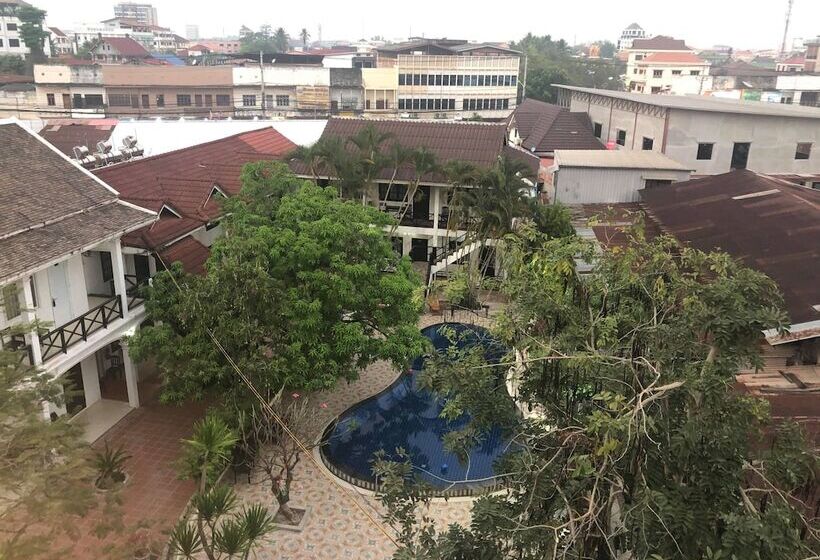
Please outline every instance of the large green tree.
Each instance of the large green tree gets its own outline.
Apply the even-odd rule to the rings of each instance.
[[[214,244],[204,276],[185,276],[178,267],[155,276],[145,307],[154,325],[140,329],[131,344],[138,359],[154,355],[166,379],[165,399],[176,400],[199,395],[210,387],[229,393],[242,385],[210,337],[211,332],[242,370],[272,397],[282,386],[315,390],[332,387],[337,379],[355,379],[360,369],[377,360],[389,360],[402,367],[423,349],[423,340],[416,326],[421,307],[420,281],[407,260],[398,258],[383,230],[393,222],[389,216],[360,203],[341,200],[334,187],[322,188],[294,177],[283,163],[248,164],[242,173],[243,191],[225,202],[225,236]]]
[[[31,60],[35,62],[41,61],[45,59],[44,47],[45,43],[49,36],[48,32],[43,28],[46,12],[30,5],[22,5],[18,10],[17,15],[21,22],[20,31],[20,36],[24,44],[29,48]]]
[[[489,368],[473,353],[460,359],[432,360],[422,382],[448,398],[447,414],[471,411],[473,421],[463,431],[447,436],[450,444],[461,450],[480,439],[490,424],[501,422],[515,440],[513,448],[496,467],[509,484],[506,492],[475,501],[470,527],[453,526],[441,535],[417,513],[427,497],[408,483],[408,464],[377,461],[375,470],[387,484],[382,493],[389,522],[401,530],[402,546],[396,558],[453,559],[475,558],[635,560],[799,559],[816,557],[819,549],[815,506],[818,456],[808,450],[794,424],[773,425],[765,401],[743,396],[734,389],[735,374],[743,365],[757,363],[761,329],[784,327],[781,297],[773,281],[724,255],[678,247],[667,237],[649,243],[638,234],[630,246],[599,252],[580,239],[539,240],[539,233],[525,230],[506,240],[508,305],[498,319],[496,334],[513,349],[504,368]],[[497,381],[512,366],[510,377],[522,415],[505,413],[510,399],[505,384]],[[595,263],[592,273],[580,274],[575,268],[579,260]]]

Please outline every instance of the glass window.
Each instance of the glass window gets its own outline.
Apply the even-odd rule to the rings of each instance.
[[[450,84],[450,75],[443,75],[442,80],[442,85],[445,86],[449,86]]]
[[[698,76],[700,75],[700,71],[698,70],[694,70],[690,72],[690,75],[694,76]]]
[[[11,38],[9,40],[9,47],[19,47],[20,45],[20,41],[19,39]]]
[[[678,76],[682,74],[681,70],[672,70],[672,72],[671,72],[673,76]]]
[[[420,85],[421,83],[421,75],[417,74],[413,74],[413,85]]]
[[[455,98],[450,98],[449,101],[449,109],[451,110],[455,110]]]
[[[456,85],[456,81],[457,79],[456,75],[450,75],[450,85],[452,86]]]
[[[142,108],[149,108],[150,106],[149,95],[145,94],[141,94],[141,102]]]
[[[440,86],[442,85],[443,77],[442,75],[438,74],[436,75],[435,76],[435,85]]]
[[[399,74],[399,79],[398,84],[401,86],[406,85],[406,75],[404,74]]]
[[[490,102],[490,108],[491,110],[495,110],[496,108],[496,99],[491,99]]]
[[[479,75],[478,78],[478,86],[483,86],[485,85],[484,81],[485,77],[484,75]]]
[[[230,96],[228,95],[223,94],[219,94],[217,95],[216,96],[216,105],[219,106],[229,106],[230,104]]]
[[[46,94],[47,100],[47,105],[51,106],[55,106],[56,104],[55,98],[55,94],[51,93],[47,93],[49,94]]]
[[[457,75],[456,78],[456,85],[459,86],[463,86],[464,84],[464,76],[462,75]]]
[[[243,106],[256,106],[256,96],[254,95],[244,95],[243,94],[242,99]]]
[[[663,75],[663,71],[661,70],[653,70],[653,77],[656,78],[661,78]]]
[[[428,85],[428,75],[426,74],[422,74],[421,77],[421,85],[425,86]]]
[[[442,100],[440,99],[435,99],[434,104],[434,109],[437,110],[441,110],[442,108],[442,103],[441,105]]]
[[[509,109],[509,99],[506,99],[506,97],[503,101],[503,108],[505,109]]]
[[[511,78],[511,86],[516,86],[517,84],[517,77],[516,75],[512,75]]]
[[[399,99],[398,102],[398,106],[399,110],[404,110],[405,108],[405,100],[403,99]]]
[[[420,106],[420,100],[418,99],[413,99],[412,102],[412,106],[413,110],[419,110]]]
[[[205,94],[204,98],[205,102],[205,106],[210,107],[214,106],[213,105],[213,95],[211,94]]]
[[[130,107],[131,103],[131,98],[130,94],[112,94],[114,93],[108,95],[109,105],[112,107]]]
[[[601,139],[602,137],[602,123],[596,122],[594,123],[593,124],[593,128],[594,136],[597,138]]]
[[[276,95],[276,105],[280,107],[285,107],[289,106],[289,95]]]
[[[164,107],[164,94],[160,94],[156,96],[156,106],[159,107]]]
[[[203,105],[203,98],[201,94],[197,94],[194,96],[195,106],[200,107],[204,106]]]
[[[469,108],[469,103],[468,99],[463,99],[462,102],[462,110],[468,110]]]
[[[476,75],[471,75],[471,81],[470,85],[473,87],[477,87],[479,85],[478,82],[478,76]]]
[[[618,129],[617,131],[616,142],[618,145],[625,146],[626,140],[626,135],[627,135],[626,131],[622,129]]]
[[[796,147],[795,158],[797,160],[806,160],[810,159],[812,145],[811,141],[806,143],[798,143]]]
[[[17,31],[18,29],[18,27],[16,23],[7,23],[7,30],[10,31]]]
[[[498,84],[498,80],[499,76],[495,75],[492,75],[491,80],[491,85],[493,86],[497,86]]]
[[[653,149],[653,146],[654,142],[653,138],[645,137],[643,137],[642,146],[642,150],[648,151]]]
[[[511,80],[511,76],[509,75],[505,75],[504,77],[504,81],[503,85],[506,86],[510,86]]]
[[[699,143],[698,146],[696,160],[712,160],[713,149],[714,143]]]
[[[177,105],[181,107],[187,106],[191,106],[192,102],[191,101],[191,96],[188,94],[178,94],[176,97],[177,101]]]

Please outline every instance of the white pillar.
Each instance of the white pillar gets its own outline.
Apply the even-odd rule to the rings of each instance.
[[[439,247],[439,223],[441,207],[440,202],[440,196],[442,187],[436,186],[431,186],[432,194],[433,216],[433,239],[432,237],[433,246],[437,248]]]
[[[34,304],[34,300],[31,288],[31,281],[28,279],[23,279],[23,286],[24,300],[26,319],[27,324],[35,325],[36,317]],[[30,333],[30,346],[31,346],[33,366],[38,366],[42,364],[42,355],[38,331],[34,327]]]
[[[123,318],[126,319],[129,317],[128,302],[126,291],[125,272],[124,265],[124,258],[119,238],[112,242],[112,248],[111,255],[115,293],[121,298]]]
[[[123,365],[129,404],[132,408],[140,407],[138,385],[138,372],[136,364],[132,360],[129,353],[127,344],[122,340],[120,342],[122,350]]]
[[[87,407],[102,399],[101,390],[96,355],[92,355],[82,360],[80,364],[82,376],[84,395]]]
[[[412,248],[412,237],[408,235],[402,235],[402,252],[403,256],[409,256]]]

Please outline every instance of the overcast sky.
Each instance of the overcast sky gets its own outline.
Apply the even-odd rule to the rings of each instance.
[[[578,0],[572,1],[540,0],[498,1],[478,0],[454,2],[438,0],[414,0],[410,2],[317,0],[280,2],[255,0],[153,0],[161,24],[184,36],[186,24],[199,24],[200,37],[236,35],[241,24],[255,29],[265,23],[284,28],[294,37],[305,26],[315,41],[322,26],[322,39],[356,39],[381,35],[389,39],[406,37],[410,34],[431,37],[446,37],[485,41],[515,40],[530,32],[564,39],[571,43],[603,39],[615,41],[624,27],[635,20],[650,34],[663,34],[685,39],[690,46],[705,48],[725,43],[736,48],[779,48],[782,38],[787,0]],[[77,22],[95,22],[113,16],[113,2],[102,0],[28,0],[48,12],[47,21],[50,25],[68,27]],[[820,0],[794,0],[789,40],[820,35]]]

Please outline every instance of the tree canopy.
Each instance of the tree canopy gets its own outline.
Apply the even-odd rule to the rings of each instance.
[[[395,558],[452,559],[473,558],[539,560],[544,558],[599,559],[795,559],[813,557],[819,551],[814,506],[809,500],[816,490],[817,454],[809,452],[798,429],[792,424],[773,425],[766,402],[737,393],[733,383],[739,367],[756,362],[761,329],[785,326],[782,299],[773,281],[724,255],[677,247],[669,237],[647,242],[638,231],[630,246],[597,252],[590,244],[576,238],[543,239],[536,231],[527,229],[507,238],[507,277],[503,287],[511,302],[498,318],[495,334],[515,351],[509,356],[510,378],[522,415],[501,414],[510,398],[504,384],[487,379],[504,373],[486,366],[472,354],[456,359],[431,361],[426,383],[448,399],[448,414],[470,411],[472,423],[447,439],[454,447],[478,440],[490,424],[502,423],[514,438],[512,449],[496,467],[509,485],[505,493],[480,498],[474,505],[471,524],[441,533],[416,513],[427,498],[413,485],[408,485],[408,466],[379,460],[375,469],[386,483],[382,495],[389,522],[400,529],[403,545]],[[595,263],[591,274],[578,274],[576,260]]]
[[[164,399],[177,400],[200,395],[209,387],[229,392],[239,388],[239,379],[208,336],[209,329],[241,369],[272,395],[283,386],[315,390],[332,387],[337,379],[354,379],[361,368],[379,359],[389,360],[401,367],[423,350],[423,340],[416,326],[422,302],[419,280],[408,260],[397,257],[383,229],[393,223],[389,216],[371,207],[340,199],[336,190],[296,179],[282,163],[262,162],[244,167],[242,193],[225,201],[224,236],[213,245],[205,276],[186,276],[177,266],[155,277],[146,302],[147,313],[154,325],[141,329],[131,343],[138,359],[154,354],[166,380]]]
[[[32,61],[40,61],[45,58],[44,45],[49,36],[48,32],[43,27],[46,12],[30,5],[22,5],[18,10],[17,15],[21,22],[20,31],[20,37],[25,45],[29,48]]]
[[[532,98],[548,102],[555,102],[557,98],[557,90],[551,84],[561,84],[619,90],[624,88],[621,76],[625,70],[623,64],[611,59],[584,59],[574,58],[568,44],[563,40],[553,41],[550,35],[540,36],[529,34],[521,40],[510,45],[512,48],[522,51],[527,57],[526,97]]]

